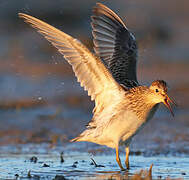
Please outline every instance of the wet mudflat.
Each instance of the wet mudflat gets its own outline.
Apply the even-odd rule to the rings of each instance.
[[[133,177],[135,173],[139,173],[143,169],[149,170],[150,164],[153,164],[152,175],[152,179],[163,179],[167,178],[176,179],[180,179],[189,178],[189,170],[188,165],[189,161],[189,157],[177,156],[154,156],[148,157],[132,155],[131,157],[131,167],[130,171],[120,172],[115,160],[115,156],[112,154],[93,155],[86,153],[77,152],[69,151],[69,153],[65,153],[63,156],[64,161],[61,161],[60,155],[57,150],[52,150],[52,148],[49,152],[36,154],[29,153],[1,154],[0,157],[0,175],[1,179],[14,179],[17,177],[21,179],[52,179],[56,177],[58,180],[58,177],[69,179],[125,179]],[[34,146],[40,151],[47,151],[48,147]],[[97,168],[90,158],[93,158],[98,166]],[[27,151],[25,146],[22,151]],[[124,155],[120,157],[124,160]],[[31,148],[32,144],[27,147]]]

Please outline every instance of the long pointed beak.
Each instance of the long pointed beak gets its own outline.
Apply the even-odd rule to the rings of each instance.
[[[166,95],[166,98],[165,98],[163,103],[165,104],[171,113],[174,118],[174,114],[172,110],[171,106],[169,102],[170,102],[176,106],[177,106],[175,102]]]

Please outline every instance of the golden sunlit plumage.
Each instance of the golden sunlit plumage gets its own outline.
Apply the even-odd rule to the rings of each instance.
[[[87,141],[107,146],[116,149],[116,159],[119,166],[122,170],[124,169],[119,158],[119,145],[124,145],[126,152],[126,159],[125,163],[127,168],[129,169],[129,146],[133,136],[138,133],[141,128],[150,120],[157,109],[159,103],[163,102],[169,109],[172,112],[171,108],[169,104],[170,99],[167,95],[167,88],[166,83],[162,80],[158,80],[153,82],[150,87],[144,86],[140,86],[137,80],[136,72],[137,54],[137,47],[135,37],[126,27],[120,17],[107,7],[99,3],[93,9],[92,23],[94,42],[96,55],[92,54],[82,43],[65,33],[38,19],[22,13],[19,13],[19,17],[23,18],[25,22],[29,23],[33,27],[58,49],[58,50],[71,65],[76,76],[81,85],[88,91],[88,95],[91,96],[91,100],[95,100],[95,107],[93,111],[94,114],[92,119],[89,123],[86,130],[73,140],[71,141]]]

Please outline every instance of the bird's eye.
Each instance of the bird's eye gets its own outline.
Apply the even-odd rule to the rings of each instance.
[[[159,92],[158,88],[157,90],[156,88],[156,92]]]

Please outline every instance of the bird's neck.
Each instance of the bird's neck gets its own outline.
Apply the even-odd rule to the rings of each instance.
[[[141,87],[137,87],[137,88],[132,90],[132,93],[130,93],[130,98],[129,96],[130,101],[129,106],[131,106],[130,109],[131,109],[135,112],[139,119],[142,119],[146,121],[152,118],[158,107],[158,104],[156,104],[152,102],[148,101],[147,97],[148,93],[148,87],[142,86]]]

